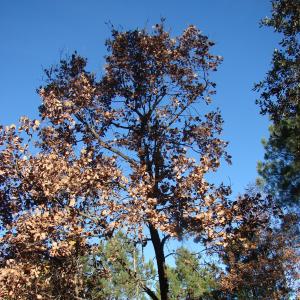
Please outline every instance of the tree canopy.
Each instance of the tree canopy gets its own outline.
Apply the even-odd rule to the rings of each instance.
[[[179,271],[181,261],[177,259],[177,269],[171,270],[166,263],[168,241],[192,238],[206,250],[206,255],[216,255],[223,258],[227,247],[249,241],[242,246],[248,250],[257,247],[255,233],[272,227],[271,219],[277,217],[281,223],[280,211],[273,203],[271,198],[258,195],[242,195],[234,201],[229,199],[230,187],[207,180],[207,174],[217,171],[221,162],[231,160],[226,151],[227,142],[221,139],[223,121],[219,111],[210,109],[211,98],[215,91],[215,84],[209,78],[210,73],[216,70],[222,58],[211,53],[212,42],[194,26],[187,27],[180,36],[172,38],[161,21],[150,33],[145,29],[121,31],[112,28],[112,36],[106,43],[108,52],[104,73],[100,78],[86,70],[87,60],[76,53],[46,71],[47,81],[39,90],[41,101],[39,121],[22,117],[18,125],[2,126],[0,132],[0,211],[2,232],[0,254],[0,296],[4,299],[87,299],[85,260],[99,250],[100,243],[111,239],[120,231],[135,245],[152,244],[155,255],[156,289],[144,277],[136,277],[126,266],[126,247],[120,249],[118,258],[125,259],[124,270],[120,272],[120,265],[108,264],[120,276],[109,277],[110,270],[105,266],[98,275],[110,281],[133,277],[138,281],[137,286],[146,297],[156,300],[172,299],[172,278],[178,278],[180,272],[181,280],[193,287],[195,279]],[[220,292],[233,291],[229,281],[242,266],[234,262],[226,272]],[[108,249],[100,248],[104,254]]]
[[[299,204],[300,189],[300,137],[299,133],[300,125],[299,121],[300,115],[300,47],[299,43],[300,21],[300,2],[297,0],[277,0],[272,2],[273,6],[272,17],[264,19],[262,24],[271,27],[283,36],[280,42],[280,48],[274,50],[271,69],[267,74],[266,78],[261,82],[255,85],[255,89],[261,93],[260,98],[257,102],[261,109],[261,114],[267,114],[273,123],[270,128],[270,135],[269,139],[264,141],[265,150],[266,150],[264,162],[259,163],[258,168],[259,173],[264,181],[268,193],[273,194],[281,204],[286,205]]]
[[[284,36],[280,42],[280,48],[274,50],[272,61],[272,67],[265,79],[256,85],[255,89],[261,92],[261,98],[256,102],[260,105],[262,114],[268,114],[272,120],[276,123],[284,117],[294,116],[299,113],[299,100],[300,88],[299,84],[300,78],[299,36],[300,28],[300,4],[299,0],[272,0],[272,18],[266,18],[262,21],[262,25],[272,27],[277,32]]]

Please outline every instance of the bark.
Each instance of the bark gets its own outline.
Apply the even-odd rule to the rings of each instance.
[[[168,300],[169,284],[167,275],[166,271],[166,267],[164,251],[164,244],[160,239],[158,231],[150,224],[149,226],[151,238],[152,243],[155,251],[157,267],[159,279],[160,292],[161,300]]]

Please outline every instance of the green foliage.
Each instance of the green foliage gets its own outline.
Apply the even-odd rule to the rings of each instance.
[[[258,164],[258,171],[261,177],[258,181],[261,184],[265,185],[267,192],[273,194],[278,200],[280,204],[284,204],[291,205],[299,202],[300,196],[300,46],[299,42],[300,24],[300,0],[275,0],[272,2],[273,8],[272,13],[272,17],[264,19],[262,25],[273,27],[276,32],[280,33],[284,36],[280,42],[280,49],[275,49],[272,60],[272,66],[265,79],[261,82],[255,85],[255,89],[261,93],[260,98],[257,102],[261,109],[261,114],[268,114],[273,123],[270,129],[270,136],[268,140],[263,142],[265,149],[265,161]]]
[[[276,197],[280,203],[290,204],[299,202],[300,196],[300,119],[300,114],[295,115],[297,116],[283,119],[277,124],[272,125],[270,128],[270,136],[268,141],[263,141],[265,151],[264,162],[260,162],[258,165],[258,171],[261,177],[260,183],[265,185],[267,192]]]
[[[145,286],[155,287],[159,295],[159,285],[157,284],[156,271],[152,260],[146,261],[143,255],[137,246],[128,238],[123,233],[119,232],[110,240],[105,243],[101,244],[94,256],[85,258],[85,264],[86,284],[88,299],[137,299],[141,300],[148,299],[144,290]],[[181,247],[175,252],[175,265],[167,267],[167,272],[170,284],[170,300],[187,299],[197,299],[205,294],[209,295],[217,286],[215,273],[212,268],[205,267],[201,266],[199,257],[185,248]]]
[[[101,243],[93,257],[88,257],[86,260],[87,286],[90,291],[90,299],[137,299],[141,300],[145,299],[143,293],[145,284],[151,286],[155,278],[155,269],[152,261],[145,262],[143,256],[138,250],[135,244],[122,233],[120,232],[106,243]],[[102,275],[106,272],[106,276]]]
[[[216,280],[215,276],[211,269],[205,268],[200,265],[200,262],[196,255],[192,253],[185,248],[182,247],[176,250],[175,265],[176,266],[168,268],[168,274],[170,281],[170,299],[174,300],[179,299],[197,299],[203,295],[204,293],[208,293],[213,290],[217,287]]]
[[[261,93],[260,98],[256,101],[260,106],[262,114],[268,114],[271,120],[276,123],[287,117],[294,116],[299,112],[298,108],[300,91],[300,57],[299,53],[300,47],[299,43],[300,21],[300,0],[272,0],[273,9],[271,18],[267,18],[262,21],[262,25],[273,27],[276,32],[280,33],[284,36],[280,42],[280,49],[275,49],[273,54],[271,70],[267,74],[266,78],[255,86],[255,89]]]

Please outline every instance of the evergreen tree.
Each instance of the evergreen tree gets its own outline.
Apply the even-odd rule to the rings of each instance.
[[[260,185],[265,185],[267,192],[275,196],[278,202],[283,205],[299,205],[300,193],[300,114],[297,113],[296,115],[288,118],[284,118],[276,124],[270,125],[270,136],[268,140],[263,139],[263,144],[265,148],[264,162],[258,162],[258,171],[261,177],[257,180]]]
[[[261,177],[258,181],[265,185],[268,192],[274,195],[281,204],[292,204],[299,203],[300,195],[300,83],[300,46],[299,42],[300,22],[300,0],[275,0],[272,2],[273,8],[272,13],[272,17],[264,19],[262,25],[273,27],[276,32],[282,33],[283,37],[280,43],[280,49],[275,49],[272,60],[272,67],[264,80],[256,85],[255,89],[261,93],[260,98],[257,102],[261,109],[261,114],[268,114],[272,122],[269,139],[263,142],[266,150],[265,161],[259,163],[258,170]]]
[[[129,239],[121,232],[120,232],[109,240],[100,244],[94,254],[86,257],[85,259],[86,283],[86,287],[89,295],[88,299],[140,299],[138,300],[146,299],[144,293],[147,286],[151,286],[155,284],[156,271],[152,260],[146,262],[144,257],[140,252],[136,244]]]
[[[98,251],[92,256],[85,257],[85,269],[86,279],[85,284],[87,291],[88,299],[137,299],[141,300],[146,299],[145,292],[146,286],[155,287],[159,295],[159,287],[156,276],[156,272],[152,259],[146,261],[143,253],[140,248],[121,232],[120,232],[112,238],[98,247]],[[212,267],[205,267],[201,266],[198,256],[183,247],[179,247],[175,253],[175,266],[168,265],[167,270],[170,286],[170,299],[197,299],[204,294],[208,294],[217,287],[216,277],[216,273]]]
[[[199,258],[195,254],[191,252],[187,249],[183,247],[178,248],[175,254],[175,267],[168,267],[168,272],[170,280],[170,291],[171,297],[169,298],[173,300],[184,299],[198,299],[205,294],[211,294],[209,293],[217,288],[216,275],[214,271],[214,267],[205,267],[201,266]]]

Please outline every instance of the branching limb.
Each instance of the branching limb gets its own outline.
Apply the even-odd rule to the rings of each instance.
[[[116,154],[120,157],[121,157],[132,165],[134,166],[138,166],[138,163],[133,159],[126,155],[122,152],[103,141],[102,140],[99,135],[93,127],[94,126],[89,125],[79,114],[76,114],[76,116],[77,120],[84,124],[86,128],[94,137],[99,143],[102,147]]]

